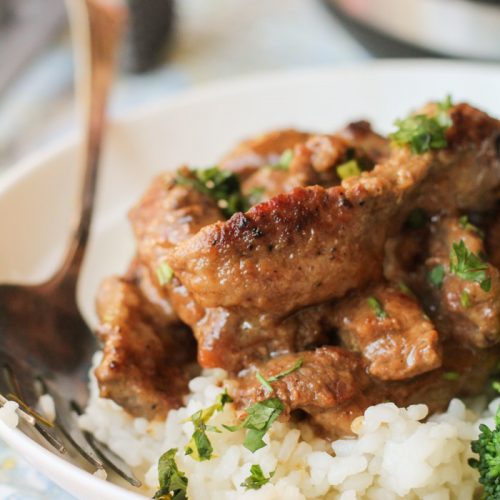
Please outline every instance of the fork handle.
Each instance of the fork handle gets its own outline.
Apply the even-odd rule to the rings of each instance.
[[[106,124],[106,111],[108,96],[115,71],[116,57],[126,19],[126,8],[118,2],[107,0],[66,0],[71,23],[75,58],[75,75],[77,99],[84,113],[84,136],[79,196],[72,221],[72,232],[69,246],[62,265],[50,281],[52,285],[65,288],[68,292],[75,293],[79,271],[82,264],[89,235],[95,200],[100,152]]]

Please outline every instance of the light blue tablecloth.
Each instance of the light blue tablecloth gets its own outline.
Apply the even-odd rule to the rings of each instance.
[[[174,49],[160,69],[143,76],[122,76],[115,87],[112,104],[112,113],[116,116],[131,111],[166,94],[216,79],[262,71],[340,63],[368,59],[369,55],[346,31],[319,0],[263,0],[259,1],[237,0],[183,0],[178,2],[178,26]],[[15,85],[0,100],[0,168],[8,168],[14,161],[40,145],[59,140],[75,126],[73,114],[71,50],[67,39],[53,47],[30,67]],[[0,442],[0,499],[68,499],[72,497],[60,490]]]

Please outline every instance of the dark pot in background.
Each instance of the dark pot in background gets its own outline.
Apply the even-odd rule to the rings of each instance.
[[[129,12],[129,22],[124,41],[122,64],[126,71],[137,73],[145,72],[153,67],[159,62],[171,39],[174,25],[174,0],[127,0]]]

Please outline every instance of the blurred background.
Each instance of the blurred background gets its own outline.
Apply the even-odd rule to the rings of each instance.
[[[111,112],[114,117],[128,113],[159,98],[208,81],[256,72],[356,62],[379,57],[458,57],[500,60],[500,0],[158,0],[122,0],[128,9],[130,22],[122,47],[119,76],[113,93]],[[64,0],[0,0],[0,169],[5,169],[30,151],[74,132],[76,123],[73,100],[73,62],[70,33]]]
[[[113,0],[129,10],[129,24],[123,41],[119,71],[112,95],[110,114],[117,119],[179,91],[211,81],[258,72],[362,62],[377,58],[446,57],[486,60],[500,62],[500,0]],[[77,130],[73,88],[74,63],[69,24],[64,0],[0,0],[0,174],[32,151],[62,140]],[[70,498],[0,444],[0,499],[66,499]]]

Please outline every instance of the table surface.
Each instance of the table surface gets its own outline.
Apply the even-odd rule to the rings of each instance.
[[[173,46],[164,64],[154,71],[140,76],[121,75],[114,89],[110,112],[116,117],[130,112],[162,96],[217,79],[263,71],[316,66],[366,60],[371,57],[367,52],[319,0],[269,0],[258,2],[243,0],[183,0],[177,4],[177,30]],[[7,169],[18,159],[39,147],[57,141],[74,130],[76,126],[72,92],[72,53],[67,34],[38,58],[0,98],[0,172]],[[53,484],[0,442],[0,499],[47,499],[56,500],[73,498]]]

